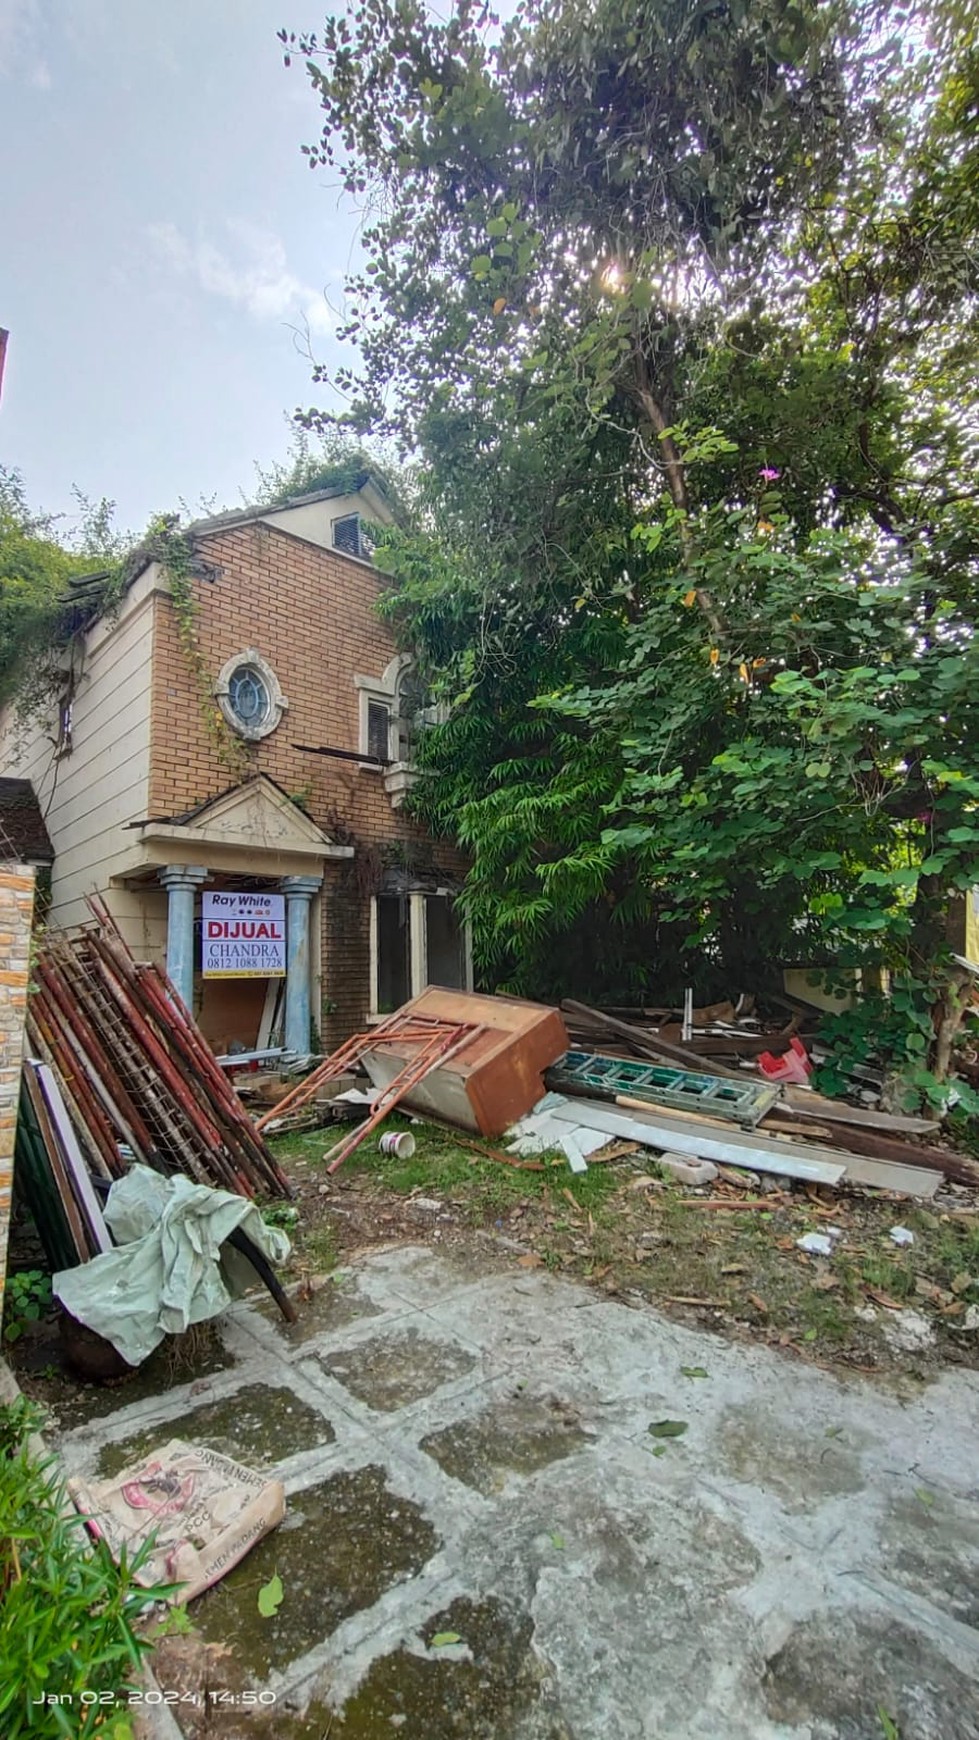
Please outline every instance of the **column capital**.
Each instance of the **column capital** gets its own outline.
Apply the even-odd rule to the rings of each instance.
[[[322,877],[311,875],[291,875],[280,878],[280,885],[286,896],[295,899],[311,899],[320,889],[322,885]]]
[[[210,872],[206,866],[171,864],[160,868],[157,873],[159,881],[165,889],[195,889],[205,882]]]

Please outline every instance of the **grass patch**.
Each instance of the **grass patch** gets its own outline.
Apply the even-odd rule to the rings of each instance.
[[[416,1193],[446,1198],[464,1208],[472,1224],[479,1224],[522,1203],[564,1202],[568,1209],[572,1206],[561,1193],[568,1190],[578,1210],[598,1220],[609,1197],[622,1186],[622,1172],[611,1166],[595,1166],[583,1175],[572,1173],[562,1152],[539,1155],[544,1171],[524,1170],[479,1154],[459,1143],[451,1133],[430,1125],[414,1125],[396,1116],[385,1121],[384,1130],[410,1129],[416,1143],[416,1152],[409,1160],[380,1153],[377,1137],[369,1137],[344,1163],[336,1178],[351,1178],[406,1197]],[[321,1130],[278,1137],[272,1142],[280,1162],[288,1171],[290,1160],[302,1159],[309,1164],[312,1176],[331,1144],[331,1132]]]
[[[875,1292],[929,1314],[938,1335],[935,1355],[973,1363],[979,1349],[959,1328],[967,1306],[979,1300],[979,1217],[845,1193],[819,1199],[797,1187],[733,1211],[704,1209],[701,1198],[668,1177],[647,1189],[632,1189],[637,1173],[658,1173],[651,1153],[591,1164],[585,1174],[572,1174],[563,1153],[539,1155],[541,1170],[527,1170],[478,1154],[447,1130],[397,1117],[386,1120],[385,1129],[410,1128],[417,1150],[409,1160],[381,1154],[374,1135],[352,1154],[334,1179],[339,1197],[358,1202],[361,1230],[376,1198],[379,1232],[397,1218],[403,1234],[415,1236],[415,1224],[391,1213],[397,1198],[438,1197],[458,1227],[485,1227],[519,1240],[548,1270],[597,1283],[613,1293],[643,1295],[653,1304],[694,1303],[711,1327],[742,1327],[769,1341],[865,1368],[892,1367],[898,1359],[879,1321],[867,1316]],[[303,1179],[315,1185],[336,1132],[329,1129],[277,1137],[273,1143],[286,1169],[301,1162]],[[796,1248],[805,1232],[823,1231],[833,1223],[844,1233],[830,1260],[811,1259]],[[300,1246],[323,1237],[327,1268],[337,1259],[333,1226],[300,1234]],[[890,1229],[899,1222],[914,1232],[914,1245],[900,1248],[889,1239]]]

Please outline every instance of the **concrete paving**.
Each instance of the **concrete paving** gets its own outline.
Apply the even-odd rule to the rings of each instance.
[[[254,1305],[237,1305],[220,1327],[232,1363],[205,1379],[125,1404],[64,1434],[60,1446],[73,1472],[110,1473],[169,1436],[188,1436],[280,1473],[290,1501],[287,1522],[192,1610],[205,1635],[223,1642],[275,1703],[272,1715],[252,1714],[240,1730],[286,1740],[391,1740],[837,1740],[975,1740],[979,1733],[979,1468],[979,1374],[950,1371],[910,1402],[860,1379],[843,1379],[764,1349],[727,1342],[475,1248],[474,1257],[406,1247],[372,1254],[324,1286],[291,1331]],[[276,1618],[259,1618],[256,1590],[276,1570],[286,1592]],[[677,1436],[650,1432],[665,1421],[685,1426]]]

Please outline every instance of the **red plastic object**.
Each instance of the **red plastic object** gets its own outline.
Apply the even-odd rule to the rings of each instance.
[[[792,1036],[789,1050],[784,1055],[776,1056],[770,1052],[761,1053],[757,1059],[758,1067],[769,1080],[806,1084],[813,1069],[813,1065],[804,1046],[797,1036]]]

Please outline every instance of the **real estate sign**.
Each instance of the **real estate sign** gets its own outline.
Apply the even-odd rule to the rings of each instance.
[[[202,895],[202,974],[204,978],[280,977],[286,974],[286,940],[285,899],[282,894],[209,892]]]

